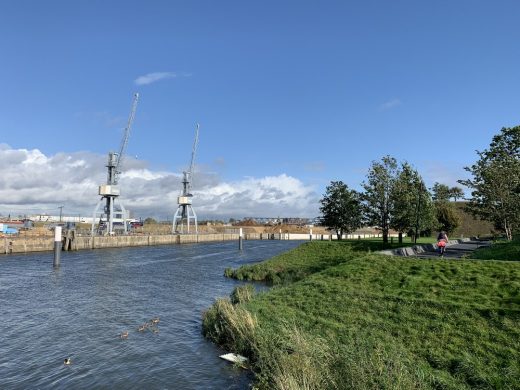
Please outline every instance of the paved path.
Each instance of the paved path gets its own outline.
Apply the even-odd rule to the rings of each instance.
[[[483,240],[469,239],[454,240],[449,242],[444,255],[444,258],[461,258],[464,256],[469,254],[478,248],[490,246],[492,242]],[[436,244],[424,244],[410,247],[401,248],[390,250],[381,251],[380,253],[388,255],[407,256],[425,258],[436,258],[440,257]]]
[[[487,247],[491,245],[491,241],[485,241],[473,240],[447,246],[445,251],[444,258],[461,258],[464,256],[469,254],[478,248]],[[413,257],[428,258],[436,258],[440,257],[438,251],[427,251],[416,255]]]

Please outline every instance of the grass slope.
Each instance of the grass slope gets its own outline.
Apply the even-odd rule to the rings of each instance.
[[[299,389],[303,388],[410,389],[520,389],[520,265],[510,262],[463,260],[424,260],[383,256],[362,251],[348,243],[313,242],[263,263],[235,271],[235,277],[258,279],[261,275],[278,281],[299,280],[251,297],[251,287],[242,287],[247,293],[234,294],[235,300],[219,300],[204,314],[203,334],[225,347],[250,357],[259,388]]]
[[[298,280],[329,267],[342,263],[358,256],[362,253],[416,245],[412,242],[398,243],[390,243],[383,245],[382,239],[367,239],[365,240],[347,240],[332,242],[327,241],[307,243],[289,252],[281,254],[263,262],[256,264],[241,267],[235,270],[230,268],[225,270],[225,275],[240,280],[265,281],[274,284],[286,283]],[[421,238],[418,244],[435,242],[430,238]]]
[[[513,241],[507,241],[503,240],[495,242],[491,247],[479,249],[472,254],[470,258],[479,259],[494,259],[514,261],[520,261],[520,237],[516,237]]]

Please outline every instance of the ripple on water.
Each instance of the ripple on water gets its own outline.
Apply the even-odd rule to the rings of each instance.
[[[98,250],[94,251],[63,252],[59,270],[52,270],[52,253],[9,256],[2,257],[0,264],[0,315],[2,322],[3,339],[0,345],[0,388],[53,388],[198,389],[217,388],[228,389],[245,389],[250,379],[244,371],[237,369],[217,357],[222,351],[201,336],[201,314],[218,297],[227,296],[238,282],[223,277],[223,269],[264,259],[294,247],[300,243],[287,241],[249,242],[244,243],[244,252],[238,252],[236,242]],[[155,334],[149,330],[138,332],[137,327],[157,316],[161,317]],[[128,331],[128,338],[123,340],[118,336],[124,331]],[[71,357],[72,365],[63,365],[63,359]]]

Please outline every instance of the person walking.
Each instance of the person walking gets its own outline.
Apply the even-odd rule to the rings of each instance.
[[[440,254],[439,254],[442,258],[444,254],[446,249],[446,246],[448,242],[448,237],[445,231],[440,231],[437,237],[437,245],[439,249]]]

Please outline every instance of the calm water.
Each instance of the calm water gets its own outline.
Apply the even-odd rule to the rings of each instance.
[[[244,371],[233,367],[217,356],[223,352],[201,336],[201,314],[218,297],[227,296],[239,282],[222,277],[224,269],[262,260],[297,246],[300,242],[282,241],[244,241],[244,251],[240,254],[237,242],[100,250],[63,253],[59,270],[52,268],[53,256],[52,252],[27,255],[0,256],[0,388],[80,389],[85,388],[162,389],[246,389],[250,379]],[[159,333],[137,331],[138,326],[156,316],[160,317]],[[129,332],[128,339],[123,340],[118,336],[125,330]],[[73,363],[69,367],[62,363],[69,356]]]

